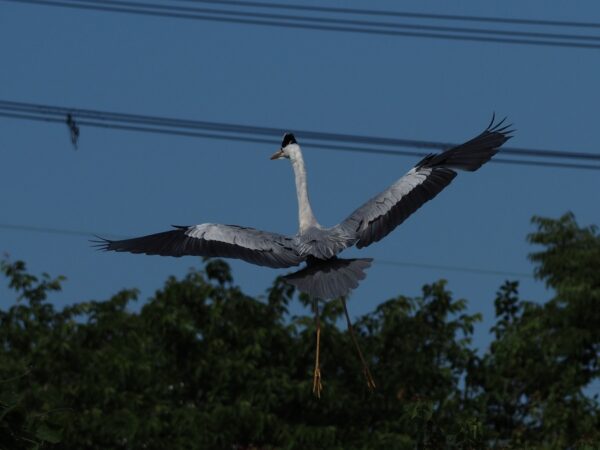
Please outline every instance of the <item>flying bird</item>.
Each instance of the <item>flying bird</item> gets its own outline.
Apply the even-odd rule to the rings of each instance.
[[[209,257],[237,258],[257,265],[275,268],[286,268],[305,264],[305,268],[284,277],[286,281],[312,298],[316,324],[316,352],[313,376],[313,392],[319,397],[322,389],[319,352],[320,338],[319,300],[341,298],[349,330],[363,367],[369,389],[375,389],[375,383],[356,340],[344,298],[366,277],[364,272],[371,264],[372,258],[342,259],[336,255],[352,246],[363,248],[385,237],[425,203],[442,191],[457,175],[456,170],[475,171],[491,159],[511,136],[510,125],[503,125],[504,120],[494,125],[493,117],[488,127],[475,138],[441,153],[427,155],[391,186],[362,205],[337,225],[328,228],[320,225],[315,217],[309,200],[306,170],[300,145],[292,133],[285,133],[279,150],[271,156],[272,160],[287,159],[291,162],[295,178],[298,206],[299,229],[296,235],[289,236],[242,226],[207,223],[190,226],[175,226],[172,230],[130,239],[116,240],[102,239],[96,243],[102,250],[179,257],[186,255]]]

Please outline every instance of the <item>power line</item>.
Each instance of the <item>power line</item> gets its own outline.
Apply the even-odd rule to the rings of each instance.
[[[66,123],[65,117],[71,115],[79,125],[94,127],[202,138],[274,145],[278,145],[282,129],[270,127],[262,127],[225,123],[187,120],[100,111],[86,109],[58,107],[54,106],[4,101],[0,100],[0,116],[15,119],[56,123]],[[425,156],[424,152],[381,148],[378,146],[389,145],[426,148],[445,149],[457,144],[401,139],[381,138],[368,136],[327,133],[304,130],[296,130],[297,135],[307,139],[305,146],[333,150],[399,156]],[[600,160],[600,155],[590,153],[508,148],[503,149],[503,153],[524,156],[534,156],[540,158],[552,158]],[[508,159],[499,157],[491,161],[498,163],[581,169],[600,170],[600,165],[576,164],[552,161],[536,161],[520,159]],[[335,140],[351,145],[338,145],[329,143]],[[370,144],[371,147],[357,146],[364,143]],[[255,135],[271,137],[270,139],[264,137],[256,138]]]
[[[503,276],[533,278],[531,274],[519,272],[514,272],[489,269],[473,268],[456,266],[406,262],[389,260],[377,260],[374,262],[384,265],[403,267],[409,267],[432,270],[442,270],[471,273],[481,275],[501,275]],[[115,239],[125,239],[128,237],[107,233],[103,233],[88,231],[59,228],[49,227],[32,226],[19,224],[12,224],[0,223],[0,229],[13,231],[52,234],[56,234],[75,237],[90,237],[99,235],[104,236],[109,236]]]
[[[5,230],[16,231],[51,234],[55,234],[71,236],[83,237],[87,237],[94,236],[96,233],[86,231],[57,228],[44,227],[32,226],[16,224],[6,224],[2,223],[4,224],[0,224],[0,228]],[[114,237],[118,239],[120,238],[124,239],[124,237],[119,237],[108,233],[103,235]]]
[[[100,128],[113,129],[125,131],[144,132],[179,136],[231,141],[237,142],[266,144],[274,146],[280,144],[280,140],[215,134],[144,127],[113,124],[82,120],[78,120],[77,124]],[[424,157],[427,153],[421,152],[358,147],[352,147],[319,143],[307,143],[304,147],[313,147],[328,150],[395,156],[407,156]],[[555,162],[510,159],[494,157],[490,162],[503,164],[542,167],[593,170],[600,170],[600,165],[591,165]],[[1,117],[13,118],[56,123],[65,123],[63,119],[52,118],[20,114],[9,114],[0,112]]]
[[[327,31],[348,32],[364,34],[426,38],[480,42],[590,49],[600,49],[599,44],[572,41],[598,40],[598,36],[568,35],[564,34],[476,29],[424,25],[380,23],[360,21],[351,21],[303,16],[289,16],[235,11],[177,7],[143,3],[105,0],[88,0],[84,3],[42,0],[2,0],[11,2],[118,13],[137,14],[150,16],[244,24]],[[532,39],[484,36],[489,34],[537,37],[544,39]],[[373,26],[396,28],[392,30],[369,28]],[[426,32],[422,30],[439,31],[438,33]],[[457,33],[475,33],[479,36]],[[402,31],[398,29],[411,29],[415,31]],[[558,40],[546,40],[553,37]],[[192,11],[199,11],[203,14]]]
[[[513,37],[517,36],[531,38],[578,40],[600,41],[600,36],[577,35],[558,33],[498,30],[477,28],[455,27],[420,24],[413,24],[360,20],[351,20],[304,16],[293,16],[281,14],[260,13],[222,9],[174,6],[119,0],[71,0],[71,2],[84,3],[88,2],[120,8],[139,8],[168,12],[199,14],[211,14],[238,17],[246,17],[276,20],[289,20],[321,24],[368,27],[442,32],[493,35]]]
[[[53,116],[61,119],[70,114],[80,119],[85,118],[107,121],[113,121],[178,128],[207,130],[221,132],[231,132],[241,134],[255,134],[280,138],[283,128],[208,121],[204,121],[125,113],[119,113],[81,108],[54,106],[42,104],[0,100],[0,110],[32,113]],[[294,132],[306,139],[313,140],[333,141],[357,144],[365,144],[381,146],[409,147],[442,150],[458,145],[457,143],[398,138],[378,137],[352,134],[332,133],[298,129],[294,129]],[[543,158],[564,158],[600,161],[600,154],[595,153],[509,147],[503,147],[502,153],[518,156],[533,156]],[[411,153],[411,157],[422,153]]]
[[[564,21],[532,19],[503,18],[484,16],[476,16],[426,13],[420,13],[397,11],[331,7],[313,6],[293,4],[272,3],[249,1],[223,0],[177,0],[182,2],[216,4],[247,7],[292,10],[359,15],[408,18],[415,19],[428,19],[449,21],[476,22],[523,25],[580,28],[600,28],[600,23],[575,21]]]
[[[484,275],[497,275],[521,278],[535,278],[532,274],[521,272],[504,271],[491,269],[472,268],[468,267],[455,266],[441,265],[437,264],[417,263],[377,259],[373,261],[378,264],[393,266],[409,267],[433,270],[444,270],[458,272],[465,272]]]

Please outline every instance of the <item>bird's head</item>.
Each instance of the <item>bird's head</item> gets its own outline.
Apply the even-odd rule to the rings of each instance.
[[[298,144],[293,134],[291,133],[285,133],[282,140],[281,147],[277,152],[272,155],[270,159],[273,160],[284,158],[292,159],[299,150]]]

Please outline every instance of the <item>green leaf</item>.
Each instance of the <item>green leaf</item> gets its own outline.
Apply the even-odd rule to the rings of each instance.
[[[61,442],[62,437],[62,433],[60,429],[52,427],[46,424],[40,424],[35,430],[34,434],[36,438],[44,442],[52,444],[56,444]]]

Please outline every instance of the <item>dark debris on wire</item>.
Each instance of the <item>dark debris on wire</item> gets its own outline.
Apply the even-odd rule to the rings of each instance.
[[[78,142],[80,134],[80,129],[73,117],[69,112],[66,117],[66,123],[69,129],[70,137],[71,142],[76,150],[78,149]]]

